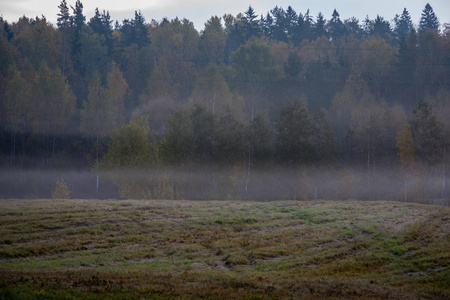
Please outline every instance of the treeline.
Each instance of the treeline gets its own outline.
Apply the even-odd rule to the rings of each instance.
[[[99,173],[104,172],[121,187],[122,196],[130,196],[129,191],[139,191],[141,197],[190,197],[179,181],[170,181],[171,173],[186,174],[199,167],[206,173],[211,186],[208,197],[242,197],[242,192],[218,192],[215,175],[221,171],[229,182],[241,182],[238,189],[248,190],[251,176],[255,170],[293,171],[299,182],[309,176],[300,170],[306,167],[321,168],[325,166],[343,171],[350,167],[364,169],[368,178],[382,169],[403,170],[402,181],[417,176],[427,179],[432,175],[442,178],[440,187],[432,190],[425,181],[422,195],[446,193],[450,123],[450,26],[444,23],[443,30],[431,6],[426,4],[419,22],[415,27],[406,8],[390,22],[380,16],[373,20],[341,19],[336,9],[328,20],[321,14],[298,13],[292,8],[276,7],[265,15],[258,16],[251,6],[242,14],[211,17],[199,33],[187,19],[178,19],[147,22],[141,12],[136,11],[133,18],[114,23],[108,12],[96,9],[94,17],[87,21],[80,0],[72,8],[64,0],[60,2],[57,25],[50,24],[44,17],[31,19],[24,16],[13,24],[0,19],[0,117],[1,165],[3,169],[31,169],[93,168]],[[109,172],[118,169],[149,169],[162,171],[167,178],[140,182]]]

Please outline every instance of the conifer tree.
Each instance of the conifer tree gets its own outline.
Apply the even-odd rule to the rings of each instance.
[[[384,20],[384,18],[378,15],[377,16],[375,20],[374,19],[373,28],[371,34],[373,36],[384,39],[387,43],[390,43],[391,39],[391,29],[390,24],[388,21]]]
[[[62,74],[65,78],[69,64],[70,56],[71,34],[71,27],[72,27],[70,14],[69,13],[69,9],[67,5],[66,0],[62,0],[60,5],[57,7],[61,10],[58,14],[57,23],[58,28],[61,34],[62,43],[61,48],[61,58],[62,56],[61,67]]]
[[[257,16],[254,10],[250,5],[248,9],[245,13],[244,21],[245,27],[245,40],[247,40],[252,37],[255,36],[259,37],[261,32],[261,28],[260,27],[258,19],[257,21]]]
[[[341,37],[345,34],[345,28],[340,18],[340,16],[336,9],[334,9],[332,16],[327,25],[329,34],[333,40],[337,39]]]
[[[419,30],[422,31],[432,30],[436,30],[438,29],[440,24],[439,23],[438,19],[433,10],[433,9],[429,3],[427,3],[423,11],[422,12],[419,26]]]
[[[315,38],[316,38],[327,35],[326,26],[326,21],[322,13],[320,12],[319,12],[316,18],[314,29]]]
[[[111,24],[112,24],[109,13],[104,11],[104,9],[102,13],[99,12],[98,8],[95,9],[95,14],[90,20],[88,24],[93,30],[93,32],[99,34],[99,35],[104,37],[104,42],[105,44],[108,48],[108,54],[111,54],[113,45],[112,28]]]
[[[397,39],[400,40],[407,37],[413,27],[411,17],[409,13],[405,7],[401,15],[396,15],[394,18],[394,25],[395,23],[394,33]]]
[[[71,7],[73,11],[72,21],[73,25],[75,28],[76,32],[79,32],[81,29],[83,25],[85,25],[86,18],[83,14],[83,5],[80,0],[77,0],[75,4],[75,9],[73,6]]]
[[[59,12],[57,15],[58,16],[57,21],[57,25],[59,29],[66,29],[70,27],[71,25],[71,20],[68,6],[67,5],[66,0],[62,0],[59,6],[58,7],[60,11]]]

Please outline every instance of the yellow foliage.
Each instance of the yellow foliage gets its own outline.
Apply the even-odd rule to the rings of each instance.
[[[56,184],[56,186],[52,192],[52,198],[55,199],[70,199],[71,191],[69,187],[65,182],[63,179],[59,179]]]

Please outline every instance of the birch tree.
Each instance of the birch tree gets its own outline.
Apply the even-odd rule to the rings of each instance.
[[[9,71],[9,77],[6,84],[6,89],[5,96],[0,103],[3,112],[1,116],[5,118],[7,128],[10,132],[10,138],[11,142],[10,149],[10,163],[12,167],[15,164],[16,160],[18,134],[21,133],[24,135],[29,117],[29,110],[33,108],[29,100],[31,95],[30,87],[22,77],[20,72],[14,64]],[[23,140],[22,147],[24,153],[25,144]]]
[[[63,128],[75,108],[75,98],[68,84],[59,69],[50,69],[44,61],[38,70],[33,90],[33,96],[37,106],[33,113],[33,123],[34,131],[46,135],[47,149],[51,148],[50,153],[53,158],[55,151],[56,140],[58,134]]]

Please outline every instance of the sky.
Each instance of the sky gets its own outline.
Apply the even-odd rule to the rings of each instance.
[[[159,21],[165,17],[172,19],[177,17],[181,19],[185,18],[193,22],[196,29],[200,31],[204,28],[204,24],[211,16],[229,14],[235,15],[245,12],[250,4],[258,15],[265,15],[276,6],[280,6],[286,9],[290,5],[298,13],[304,13],[310,8],[310,14],[315,18],[320,11],[328,21],[334,9],[338,11],[342,20],[355,16],[362,22],[367,14],[371,20],[378,15],[391,22],[396,14],[401,14],[405,6],[411,15],[414,24],[419,24],[421,13],[427,2],[422,0],[307,0],[300,1],[275,0],[250,0],[246,1],[238,0],[150,0],[111,0],[107,1],[95,0],[81,0],[87,21],[94,15],[95,8],[109,11],[112,20],[117,20],[121,23],[124,19],[134,19],[134,12],[140,10],[149,23],[152,19]],[[0,15],[9,22],[16,22],[23,14],[29,18],[45,16],[47,20],[56,26],[56,18],[59,11],[58,6],[62,0],[0,0]],[[450,23],[450,0],[433,0],[429,1],[441,24]],[[66,0],[69,6],[75,6],[76,0]]]

